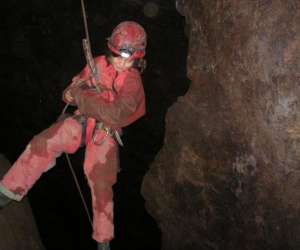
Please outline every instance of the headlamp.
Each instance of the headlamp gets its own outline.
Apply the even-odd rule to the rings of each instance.
[[[120,49],[119,52],[121,57],[128,59],[129,58],[133,55],[133,52],[131,50],[127,49]]]

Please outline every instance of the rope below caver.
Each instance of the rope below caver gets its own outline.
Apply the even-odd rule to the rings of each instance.
[[[73,176],[73,178],[75,182],[76,186],[78,190],[83,204],[91,226],[93,225],[91,217],[85,200],[81,189],[77,178],[71,162],[68,154],[66,152],[65,154],[66,158],[70,169]]]

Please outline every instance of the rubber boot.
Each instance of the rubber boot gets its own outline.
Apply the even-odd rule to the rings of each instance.
[[[7,205],[13,200],[11,199],[5,195],[1,192],[0,193],[0,209],[1,209]]]
[[[110,250],[110,247],[109,242],[104,242],[106,243],[98,243],[97,248],[97,250]]]

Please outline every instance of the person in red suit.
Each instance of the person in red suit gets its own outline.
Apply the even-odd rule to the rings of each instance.
[[[132,21],[126,21],[119,24],[113,31],[107,43],[109,54],[94,58],[96,68],[100,74],[100,78],[98,82],[87,65],[78,75],[73,78],[71,83],[63,93],[63,100],[70,105],[74,105],[78,108],[72,116],[58,121],[32,139],[24,151],[0,182],[0,207],[4,207],[11,200],[20,201],[44,172],[48,171],[55,165],[56,159],[63,153],[74,154],[83,143],[86,147],[84,165],[84,171],[91,189],[93,212],[93,239],[98,242],[98,249],[109,250],[109,242],[114,238],[113,207],[113,194],[112,187],[116,182],[119,165],[118,148],[119,136],[123,127],[126,127],[145,115],[145,96],[140,73],[140,66],[145,55],[146,43],[146,33],[142,26]],[[95,89],[96,84],[101,91]]]

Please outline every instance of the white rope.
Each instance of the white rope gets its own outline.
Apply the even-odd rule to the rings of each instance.
[[[92,220],[90,214],[85,200],[81,189],[77,178],[71,162],[68,154],[66,152],[65,154],[66,158],[74,180],[79,193],[83,204],[91,226],[93,226]]]

